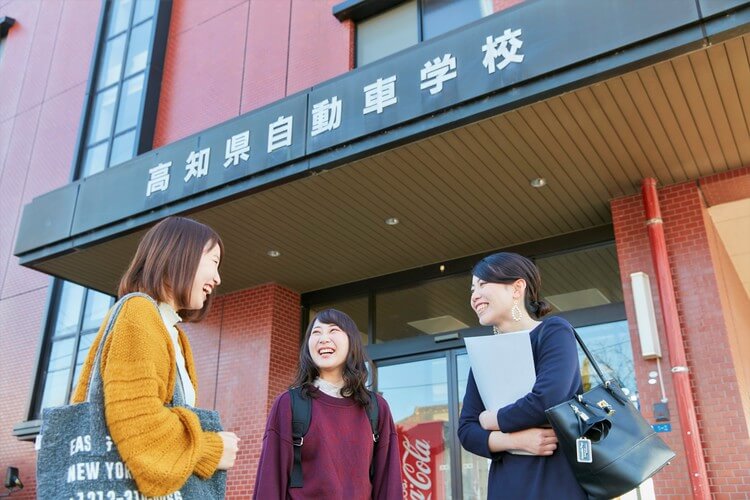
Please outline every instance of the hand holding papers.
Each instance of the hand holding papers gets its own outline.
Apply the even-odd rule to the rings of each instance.
[[[479,393],[486,409],[493,412],[520,399],[532,390],[536,377],[534,360],[528,331],[480,337],[470,337],[465,339],[466,346],[471,366]],[[527,454],[523,452],[514,452],[518,454]]]

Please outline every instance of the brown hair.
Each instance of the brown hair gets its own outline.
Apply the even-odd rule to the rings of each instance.
[[[335,309],[326,309],[317,313],[307,328],[301,351],[297,374],[291,387],[301,387],[303,394],[315,397],[315,392],[313,388],[313,382],[319,375],[318,369],[312,359],[309,349],[309,339],[316,321],[327,324],[334,324],[347,334],[349,342],[349,349],[343,371],[344,386],[341,390],[341,393],[354,399],[360,406],[365,407],[370,403],[370,398],[366,388],[368,376],[366,363],[368,359],[363,346],[360,333],[354,321],[347,314]]]
[[[140,242],[137,251],[119,284],[118,297],[134,292],[145,293],[161,303],[172,297],[184,321],[197,322],[204,318],[210,308],[214,293],[209,294],[201,310],[184,309],[185,305],[189,304],[192,285],[202,256],[206,247],[212,248],[218,244],[221,254],[220,267],[224,254],[224,248],[220,237],[212,228],[191,219],[180,217],[168,217],[158,223],[147,232]]]
[[[484,281],[490,283],[512,284],[519,279],[523,279],[526,283],[524,302],[525,308],[532,318],[538,319],[550,312],[551,308],[547,302],[540,298],[541,279],[538,269],[532,261],[525,257],[515,253],[507,252],[500,252],[485,257],[474,266],[471,274]]]

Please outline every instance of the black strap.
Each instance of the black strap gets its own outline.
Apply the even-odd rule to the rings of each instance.
[[[376,395],[373,391],[368,391],[370,398],[370,402],[367,408],[368,418],[369,419],[373,436],[373,458],[371,459],[370,472],[370,480],[373,482],[375,470],[375,458],[374,460],[375,450],[380,436],[378,431],[379,411],[379,407]]]
[[[303,480],[301,458],[301,449],[304,441],[304,437],[309,429],[311,417],[311,408],[312,406],[310,398],[302,395],[301,387],[294,387],[289,390],[291,399],[292,413],[292,428],[294,460],[290,478],[290,488],[299,488],[303,487]]]
[[[596,372],[606,390],[622,403],[624,404],[628,402],[624,395],[617,390],[614,390],[612,386],[614,380],[605,377],[597,362],[575,329],[572,330],[578,343],[592,366]],[[584,402],[583,399],[579,398],[580,402]],[[608,409],[606,413],[610,413]]]
[[[594,358],[575,329],[573,329],[573,332],[577,341],[581,347],[584,353],[587,357],[591,365],[594,369],[602,382],[606,384],[608,380],[604,377],[603,373]]]
[[[310,427],[312,404],[310,398],[303,395],[299,386],[289,389],[292,411],[293,462],[289,488],[303,488],[302,460],[301,453],[304,438]],[[370,401],[367,407],[367,414],[371,427],[373,439],[373,456],[370,467],[370,479],[373,480],[375,467],[374,458],[375,447],[379,439],[378,425],[379,421],[379,409],[376,394],[369,390]]]

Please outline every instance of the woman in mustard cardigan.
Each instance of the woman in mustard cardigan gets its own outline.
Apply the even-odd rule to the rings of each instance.
[[[133,297],[126,300],[104,345],[101,363],[101,373],[104,390],[105,419],[111,436],[141,493],[150,496],[166,495],[179,490],[193,473],[204,479],[212,476],[217,469],[226,470],[234,465],[239,439],[233,432],[203,432],[197,415],[187,407],[168,407],[176,384],[180,384],[187,404],[195,407],[197,384],[192,353],[187,337],[175,325],[181,321],[199,321],[207,314],[215,288],[220,284],[219,268],[224,251],[220,237],[209,227],[187,218],[171,217],[160,222],[147,232],[119,286],[118,297],[137,291],[147,294],[158,303],[158,307],[145,297]],[[85,401],[92,364],[108,318],[105,319],[85,361],[73,403]]]

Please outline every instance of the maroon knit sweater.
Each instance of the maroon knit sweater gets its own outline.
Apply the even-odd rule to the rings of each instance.
[[[254,491],[254,498],[260,500],[306,499],[323,498],[330,500],[376,499],[381,500],[400,500],[402,496],[399,451],[396,431],[388,405],[382,397],[378,396],[380,437],[373,456],[373,443],[371,426],[365,409],[349,398],[334,398],[317,389],[312,402],[311,423],[302,448],[302,466],[304,486],[300,488],[288,488],[289,477],[293,462],[291,402],[288,392],[281,394],[275,401],[268,418]],[[371,460],[375,463],[374,477],[371,484],[369,473]]]

